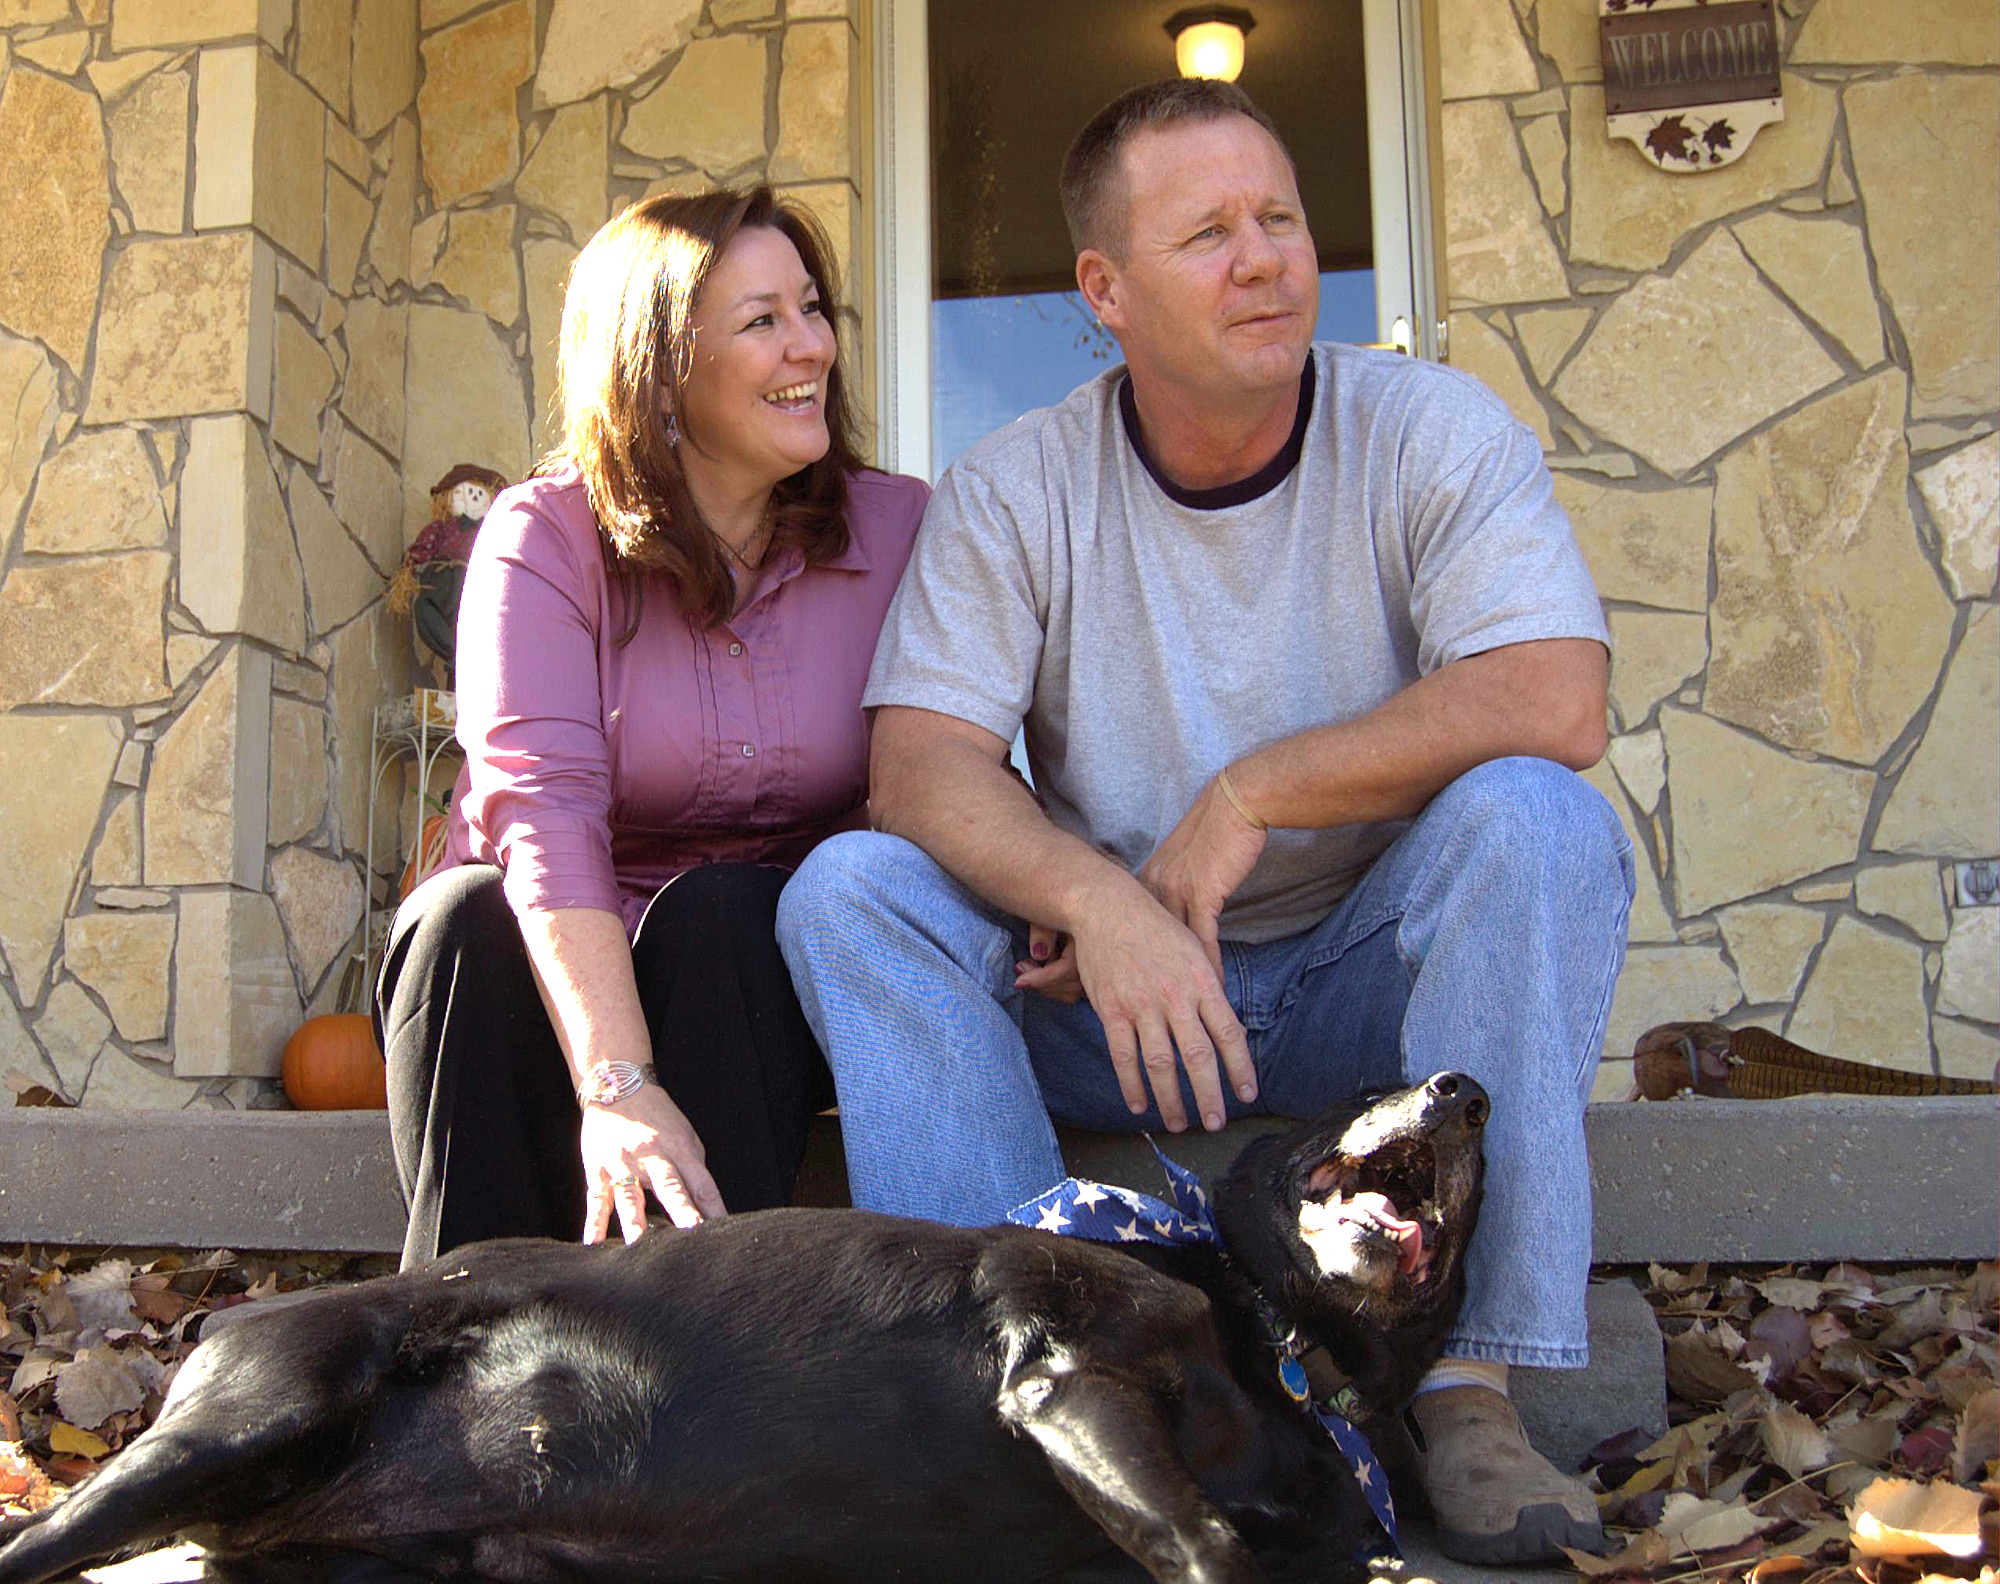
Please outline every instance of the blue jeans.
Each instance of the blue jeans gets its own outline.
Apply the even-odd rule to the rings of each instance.
[[[1230,1113],[1306,1117],[1365,1086],[1398,1086],[1446,1068],[1470,1073],[1492,1094],[1484,1209],[1468,1258],[1469,1295],[1447,1351],[1454,1356],[1538,1367],[1581,1367],[1588,1359],[1583,1297],[1591,1250],[1590,1182],[1581,1126],[1622,955],[1633,882],[1632,850],[1610,808],[1582,779],[1546,760],[1513,757],[1479,766],[1441,791],[1325,919],[1299,935],[1265,944],[1222,943],[1225,989],[1247,1032],[1260,1094],[1247,1106],[1225,1089]],[[1096,1013],[1013,989],[1014,962],[1025,955],[1025,925],[986,904],[907,840],[859,831],[834,837],[813,852],[781,896],[777,932],[803,1007],[835,1073],[854,1204],[866,1208],[969,1225],[992,1223],[1065,1176],[1052,1121],[1110,1132],[1161,1128],[1157,1110],[1135,1117],[1123,1101]]]

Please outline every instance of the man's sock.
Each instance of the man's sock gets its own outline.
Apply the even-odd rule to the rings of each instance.
[[[1416,1387],[1415,1395],[1452,1387],[1479,1386],[1493,1390],[1503,1397],[1508,1396],[1508,1367],[1506,1363],[1454,1358],[1443,1358],[1433,1365]]]

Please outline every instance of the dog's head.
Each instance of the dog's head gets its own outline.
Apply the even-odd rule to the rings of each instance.
[[[1483,1171],[1481,1137],[1491,1105],[1484,1089],[1466,1074],[1440,1073],[1416,1088],[1359,1096],[1288,1132],[1262,1136],[1244,1148],[1216,1190],[1216,1213],[1226,1245],[1259,1288],[1306,1337],[1332,1346],[1358,1322],[1373,1330],[1425,1329],[1425,1321],[1449,1326],[1463,1295],[1463,1256],[1476,1222]]]

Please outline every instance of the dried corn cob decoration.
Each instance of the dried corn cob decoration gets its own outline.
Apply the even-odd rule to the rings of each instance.
[[[1716,1023],[1687,1022],[1660,1025],[1640,1037],[1633,1052],[1637,1098],[1668,1099],[1688,1091],[1701,1096],[1762,1099],[1824,1093],[1905,1096],[1995,1094],[1995,1082],[1945,1077],[1828,1057],[1757,1026],[1732,1030]]]

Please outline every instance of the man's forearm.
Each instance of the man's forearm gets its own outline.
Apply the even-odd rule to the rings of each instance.
[[[871,818],[876,828],[915,842],[953,876],[991,904],[1018,917],[1071,933],[1093,898],[1138,883],[1106,855],[1055,826],[1004,763],[1006,745],[990,734],[926,711],[885,707],[876,718],[871,757]]]
[[[1604,750],[1605,650],[1593,640],[1542,640],[1488,651],[1441,668],[1354,721],[1306,730],[1245,756],[1230,767],[1230,783],[1255,815],[1273,827],[1317,828],[1415,815],[1451,781],[1489,760],[1516,755],[1542,757],[1581,771],[1596,762]]]

